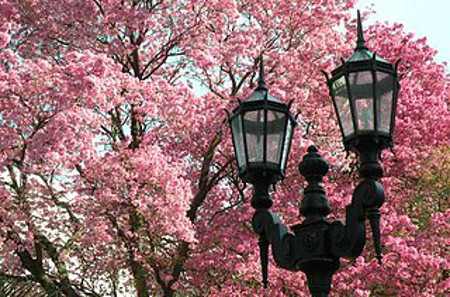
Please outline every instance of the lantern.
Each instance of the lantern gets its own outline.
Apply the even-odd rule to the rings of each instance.
[[[239,169],[239,175],[245,181],[253,183],[258,182],[262,179],[269,183],[275,183],[279,180],[283,179],[290,147],[292,134],[296,123],[290,111],[290,104],[286,104],[269,93],[264,81],[264,72],[261,58],[259,81],[258,79],[258,86],[252,94],[244,100],[239,102],[239,106],[233,110],[232,114],[229,119],[231,128],[235,152]]]
[[[346,149],[359,149],[363,143],[368,141],[376,143],[379,149],[391,147],[394,130],[395,116],[399,86],[397,71],[398,61],[394,66],[367,49],[363,35],[359,11],[358,10],[357,25],[358,35],[357,46],[352,56],[336,69],[332,71],[332,79],[327,79],[331,95]]]

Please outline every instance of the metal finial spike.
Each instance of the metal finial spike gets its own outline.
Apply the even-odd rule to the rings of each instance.
[[[364,40],[362,25],[360,16],[360,12],[361,11],[357,10],[357,45],[356,50],[361,49],[367,49],[367,47],[365,45],[365,38]]]
[[[382,265],[382,255],[380,254],[381,255],[376,255],[377,260],[379,265]]]
[[[268,288],[268,264],[269,242],[266,238],[265,235],[261,235],[258,243],[260,250],[260,257],[262,273],[262,281],[264,288]]]
[[[266,89],[266,85],[264,79],[264,68],[263,61],[263,57],[261,54],[260,59],[259,77],[258,80],[258,89]]]

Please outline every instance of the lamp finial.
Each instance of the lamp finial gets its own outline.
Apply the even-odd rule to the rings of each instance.
[[[258,89],[267,89],[264,79],[264,72],[263,57],[261,53],[260,59],[259,72],[258,85]]]
[[[356,50],[363,49],[367,49],[367,47],[365,45],[365,38],[364,40],[362,25],[360,16],[360,12],[361,11],[357,10],[357,43]]]

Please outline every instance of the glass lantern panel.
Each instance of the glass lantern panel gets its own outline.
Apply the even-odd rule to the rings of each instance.
[[[233,141],[234,141],[236,157],[238,162],[238,167],[241,168],[245,165],[246,160],[245,159],[245,155],[244,138],[242,127],[242,119],[241,115],[239,115],[232,120],[232,124],[231,125],[232,129]]]
[[[292,136],[293,128],[293,124],[291,119],[288,119],[287,121],[286,134],[284,135],[285,139],[284,140],[282,153],[281,166],[281,170],[284,171],[286,167],[287,158],[289,153],[289,149]]]
[[[393,95],[394,81],[393,76],[387,73],[381,72],[377,72],[377,116],[379,123],[378,128],[380,132],[390,133],[391,119],[392,111]]]
[[[343,76],[336,80],[333,84],[333,88],[334,96],[333,96],[338,113],[338,115],[343,131],[342,131],[345,137],[350,136],[348,135],[354,134],[354,129],[352,120],[352,116],[350,107],[350,103],[347,91],[346,82],[345,77]]]
[[[278,163],[281,158],[281,154],[283,143],[284,132],[286,117],[285,113],[269,110],[268,109],[267,116],[267,141],[266,162]]]
[[[252,111],[249,111],[244,114],[244,125],[247,149],[248,157],[249,162],[263,162],[264,146],[264,110],[256,110]]]
[[[363,71],[361,72],[354,72],[349,74],[349,81],[352,98],[353,102],[354,100],[357,122],[358,126],[358,130],[363,131],[374,131],[374,115],[373,92],[373,82],[372,73],[369,71]]]

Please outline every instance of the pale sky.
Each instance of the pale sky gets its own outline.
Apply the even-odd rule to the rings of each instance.
[[[405,31],[414,33],[417,38],[426,36],[429,45],[439,51],[435,59],[440,62],[445,61],[450,64],[450,0],[358,0],[357,8],[363,11],[373,3],[376,13],[370,17],[367,21],[370,25],[376,21],[394,23],[403,23]]]

